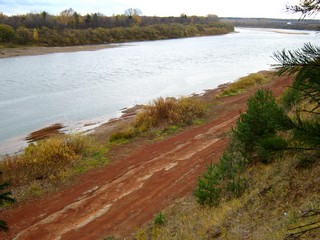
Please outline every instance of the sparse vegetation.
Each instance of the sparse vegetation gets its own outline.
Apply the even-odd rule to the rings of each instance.
[[[20,155],[6,156],[0,161],[0,168],[4,172],[0,177],[0,182],[6,182],[10,183],[12,189],[14,189],[13,194],[16,199],[20,201],[43,196],[46,192],[57,189],[57,186],[69,181],[74,175],[85,172],[93,168],[107,164],[106,153],[108,149],[102,147],[93,141],[92,137],[78,134],[62,135],[30,144]]]
[[[147,132],[153,128],[160,128],[160,130],[156,130],[156,135],[167,134],[173,133],[183,126],[191,125],[195,122],[198,123],[200,118],[204,117],[206,113],[207,109],[206,104],[197,99],[191,98],[182,97],[178,99],[172,98],[159,98],[153,101],[153,103],[144,107],[141,111],[136,117],[133,123],[128,125],[123,126],[119,131],[112,134],[110,138],[110,142],[114,142],[123,139],[131,139],[142,134]]]
[[[60,179],[66,177],[71,174],[72,169],[82,157],[83,160],[87,156],[96,152],[97,150],[89,137],[78,135],[67,135],[65,136],[60,136],[51,138],[37,143],[31,144],[24,150],[22,154],[13,156],[6,156],[0,163],[0,167],[3,171],[2,180],[15,185],[35,180],[50,179]]]
[[[234,82],[229,84],[226,89],[225,89],[216,97],[221,98],[240,94],[244,92],[248,89],[264,84],[270,81],[271,77],[267,75],[265,75],[261,73],[254,73],[247,76],[241,78]]]
[[[190,196],[179,201],[173,206],[163,210],[166,217],[166,225],[158,229],[156,240],[203,239],[244,239],[255,240],[283,239],[290,234],[300,231],[294,228],[318,221],[319,215],[307,217],[300,217],[305,213],[312,212],[312,209],[320,209],[318,189],[318,173],[320,169],[320,165],[313,165],[313,167],[308,169],[301,169],[297,168],[297,159],[286,158],[282,158],[267,165],[259,162],[247,169],[243,176],[249,180],[249,186],[240,198],[232,198],[227,201],[222,198],[219,205],[214,207],[210,207],[206,205],[199,205],[194,197]],[[300,239],[316,239],[320,234],[319,228],[304,234]],[[152,239],[152,228],[148,226],[140,230],[140,235],[144,235],[147,239]],[[320,226],[317,222],[313,227]],[[301,229],[309,229],[307,226]]]

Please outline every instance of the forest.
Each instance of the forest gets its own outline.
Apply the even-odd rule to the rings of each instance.
[[[124,14],[111,16],[105,16],[101,13],[97,13],[82,15],[70,8],[61,12],[59,15],[52,15],[44,11],[40,13],[30,13],[23,15],[6,16],[0,12],[0,42],[13,44],[26,45],[57,46],[64,46],[108,43],[132,41],[151,40],[197,36],[223,34],[234,31],[232,24],[223,22],[215,15],[209,15],[205,17],[189,16],[182,14],[178,17],[155,17],[141,16],[141,11],[138,9],[127,9]]]
[[[312,19],[278,19],[256,18],[220,18],[221,21],[232,24],[236,27],[240,27],[261,28],[267,28],[286,29],[307,30],[319,30],[320,20]]]

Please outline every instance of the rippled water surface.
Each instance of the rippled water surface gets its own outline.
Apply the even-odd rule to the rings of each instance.
[[[238,33],[219,36],[128,43],[122,44],[115,48],[108,48],[103,50],[67,53],[60,53],[37,56],[31,56],[0,59],[0,87],[1,91],[0,100],[0,154],[6,153],[8,143],[15,139],[20,138],[33,131],[57,122],[72,126],[78,125],[87,120],[105,120],[119,115],[120,109],[142,103],[147,103],[160,96],[174,96],[189,95],[193,93],[200,93],[204,90],[215,88],[220,84],[232,81],[247,74],[261,70],[270,69],[270,65],[275,63],[271,56],[276,50],[301,48],[305,42],[317,43],[318,36],[313,32],[290,31],[290,34],[256,29],[237,29]]]

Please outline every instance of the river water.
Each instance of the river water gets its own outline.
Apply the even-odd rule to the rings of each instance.
[[[108,119],[119,116],[121,108],[130,107],[136,104],[145,104],[158,97],[189,95],[193,93],[200,93],[207,89],[212,89],[223,83],[233,81],[250,73],[270,69],[275,62],[272,58],[272,54],[285,48],[292,50],[302,47],[306,42],[317,43],[318,37],[316,33],[308,31],[247,29],[238,28],[236,33],[225,35],[217,36],[155,41],[136,42],[120,44],[116,47],[95,51],[60,53],[36,56],[28,56],[0,59],[0,86],[1,90],[0,101],[0,154],[11,153],[24,143],[22,139],[31,132],[54,123],[60,123],[69,126],[70,130],[79,128],[89,122],[102,122]]]

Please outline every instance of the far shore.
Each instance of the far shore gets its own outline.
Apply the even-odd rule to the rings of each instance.
[[[109,48],[114,48],[120,46],[117,44],[108,43],[104,44],[93,44],[89,45],[67,46],[48,47],[42,46],[22,46],[11,48],[0,47],[0,58],[6,58],[24,56],[32,56],[49,54],[58,53],[72,52],[85,51],[94,51]],[[310,34],[302,31],[298,32],[301,30],[285,29],[263,28],[259,28],[237,27],[243,29],[248,29],[264,31],[277,33],[284,34],[290,34],[303,35]],[[237,31],[232,33],[238,33]]]
[[[109,48],[119,47],[118,46],[117,44],[98,44],[96,45],[84,45],[74,46],[52,47],[48,47],[38,46],[28,47],[28,46],[12,48],[0,48],[0,58],[6,58],[22,56],[29,56],[42,55],[56,53],[72,52],[83,51],[94,51]]]

